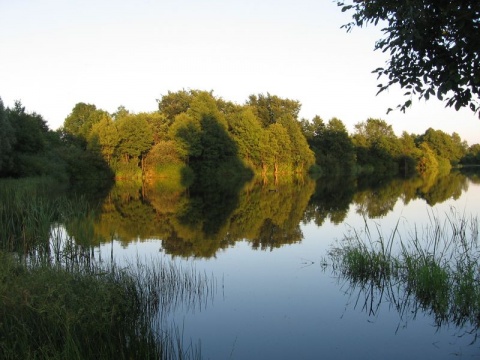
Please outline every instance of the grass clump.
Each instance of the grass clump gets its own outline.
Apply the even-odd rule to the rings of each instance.
[[[97,358],[97,359],[158,358],[161,353],[154,334],[142,317],[141,308],[133,280],[119,271],[112,270],[108,271],[90,270],[67,271],[60,267],[34,265],[28,266],[16,260],[10,255],[2,253],[0,271],[2,279],[0,287],[1,298],[0,347],[0,358],[5,359],[57,359],[74,359]]]
[[[162,270],[152,270],[147,274],[136,269],[119,269],[115,267],[83,266],[71,269],[47,263],[23,261],[11,254],[0,253],[0,359],[170,359],[198,357],[198,349],[191,347],[184,351],[179,335],[161,323],[160,311],[163,307],[183,300],[192,303],[188,296],[201,298],[209,284],[205,276],[192,279],[189,274],[173,267]],[[166,288],[183,284],[185,294],[183,298],[161,298]],[[186,295],[188,291],[195,295]]]
[[[418,310],[433,314],[437,326],[452,323],[460,327],[468,325],[474,328],[467,331],[476,334],[480,328],[480,248],[478,242],[478,219],[474,217],[469,219],[452,211],[443,222],[438,216],[431,216],[431,221],[424,229],[420,237],[416,228],[407,240],[403,240],[398,230],[398,222],[389,240],[385,240],[378,227],[378,236],[374,237],[366,224],[364,233],[355,231],[330,250],[329,256],[335,272],[342,279],[346,280],[349,284],[351,291],[359,290],[358,299],[363,295],[365,302],[363,306],[373,315],[382,301],[388,301],[403,316],[410,314],[414,317]]]
[[[130,264],[120,269],[113,260],[108,266],[95,260],[91,243],[93,239],[92,225],[96,212],[85,198],[68,199],[63,193],[56,194],[53,179],[40,178],[0,182],[0,289],[0,359],[187,359],[200,357],[199,348],[190,344],[186,348],[178,328],[167,323],[168,314],[179,306],[185,306],[187,311],[204,305],[212,298],[215,283],[204,275],[196,273],[194,269],[186,271],[172,264],[145,263],[138,259],[136,264]]]

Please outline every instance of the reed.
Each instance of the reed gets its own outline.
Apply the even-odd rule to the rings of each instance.
[[[89,244],[93,237],[92,226],[95,216],[95,209],[82,197],[68,198],[62,194],[52,196],[52,179],[30,179],[23,181],[0,181],[0,295],[0,359],[181,359],[200,358],[200,346],[186,343],[177,327],[168,323],[168,314],[181,306],[188,310],[204,307],[213,297],[216,287],[215,281],[204,274],[199,274],[193,269],[186,270],[172,263],[158,263],[141,260],[121,268],[115,262],[105,263],[97,261],[93,255],[93,249]]]
[[[357,299],[362,296],[365,300],[363,307],[373,314],[383,301],[387,301],[403,315],[408,314],[414,315],[420,310],[433,315],[437,326],[453,324],[459,327],[470,326],[469,332],[477,334],[480,324],[480,248],[478,242],[478,219],[473,216],[469,218],[453,210],[442,219],[438,214],[430,213],[430,222],[421,229],[415,228],[403,239],[398,229],[398,222],[389,239],[385,240],[380,231],[374,237],[366,223],[364,231],[354,231],[339,242],[330,250],[327,257],[332,265],[336,275],[349,283],[350,293],[357,292]]]
[[[119,269],[115,264],[103,265],[76,266],[74,270],[46,262],[33,262],[21,261],[17,255],[0,253],[0,290],[1,296],[0,323],[0,359],[25,359],[30,358],[53,359],[84,359],[88,358],[103,359],[157,359],[198,358],[200,354],[199,347],[191,345],[186,346],[178,330],[165,322],[162,314],[180,304],[187,306],[200,306],[208,301],[214,283],[205,276],[170,265],[140,264]]]

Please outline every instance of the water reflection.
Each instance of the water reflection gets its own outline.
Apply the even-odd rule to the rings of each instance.
[[[266,183],[262,180],[253,180],[241,186],[203,186],[187,187],[162,181],[151,184],[121,182],[117,183],[102,203],[99,213],[94,219],[90,219],[92,228],[87,237],[95,240],[93,245],[116,240],[126,246],[133,241],[140,242],[152,239],[162,240],[162,250],[169,254],[185,257],[214,257],[217,252],[243,240],[250,242],[252,249],[269,250],[300,241],[304,238],[299,224],[314,221],[319,227],[327,220],[335,224],[343,223],[352,205],[357,213],[369,218],[380,218],[391,212],[398,200],[406,204],[415,199],[423,199],[430,207],[451,198],[456,199],[468,188],[468,177],[459,171],[443,176],[377,181],[363,182],[353,178],[320,179],[316,181],[306,178]],[[71,225],[66,228],[76,238],[75,227]]]

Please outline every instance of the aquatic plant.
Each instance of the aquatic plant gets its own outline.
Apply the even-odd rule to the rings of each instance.
[[[64,196],[49,196],[51,187],[41,179],[30,179],[19,181],[8,181],[0,183],[0,240],[0,359],[87,359],[182,359],[197,358],[201,357],[199,345],[185,344],[181,331],[174,325],[168,323],[168,313],[183,305],[187,311],[204,307],[213,297],[216,287],[214,279],[204,274],[199,274],[193,269],[185,270],[172,263],[158,263],[138,260],[121,268],[112,259],[110,262],[95,258],[94,250],[89,241],[93,235],[92,226],[95,216],[95,209],[82,197],[71,199]]]
[[[185,344],[179,330],[165,322],[162,314],[181,304],[188,306],[202,306],[213,293],[215,282],[204,275],[197,274],[194,270],[186,271],[176,266],[145,264],[120,268],[114,264],[106,265],[93,264],[81,265],[71,269],[55,264],[37,261],[26,261],[15,255],[0,252],[0,304],[0,358],[5,359],[39,358],[44,359],[83,359],[89,358],[102,359],[161,359],[198,358],[200,354],[199,346]]]
[[[474,341],[480,327],[480,247],[478,243],[478,219],[473,216],[469,218],[453,210],[442,219],[438,214],[430,213],[430,222],[420,230],[416,227],[409,233],[408,239],[403,239],[396,225],[390,237],[386,241],[377,224],[377,236],[373,236],[366,221],[364,231],[354,230],[333,246],[327,257],[339,281],[343,281],[351,295],[356,294],[356,307],[364,299],[362,307],[371,315],[376,313],[382,302],[387,302],[397,310],[404,321],[415,317],[419,310],[434,316],[436,326],[452,324],[474,335]]]

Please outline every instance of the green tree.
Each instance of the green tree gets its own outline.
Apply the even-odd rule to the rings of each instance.
[[[274,155],[277,145],[272,136],[271,132],[266,129],[262,129],[259,135],[260,135],[259,149],[260,161],[262,172],[262,176],[266,176],[269,170],[273,165],[275,160]]]
[[[91,104],[81,103],[77,103],[74,107],[72,111],[67,117],[64,122],[63,127],[65,132],[69,134],[79,138],[83,140],[84,144],[86,145],[89,133],[93,125],[101,120],[104,116],[108,116],[108,113],[102,110],[97,109],[95,105]]]
[[[118,130],[119,142],[118,149],[122,156],[125,162],[127,162],[131,159],[136,161],[140,160],[142,171],[144,164],[143,162],[145,154],[151,149],[153,142],[153,135],[150,126],[144,118],[132,114],[124,116],[115,121]]]
[[[377,173],[392,174],[398,172],[398,161],[401,156],[401,146],[391,126],[387,124],[384,120],[368,118],[366,122],[361,122],[355,125],[355,132],[352,139],[357,151],[357,162],[363,166],[371,166]]]
[[[437,157],[434,152],[430,147],[427,142],[421,142],[418,147],[420,150],[422,155],[420,157],[417,163],[417,170],[419,173],[434,172],[438,172],[438,168],[439,166],[438,162]]]
[[[302,132],[300,123],[294,118],[290,116],[285,116],[277,123],[284,127],[290,139],[291,146],[289,150],[291,159],[292,169],[293,170],[302,172],[309,169],[315,162],[315,156],[313,152],[310,148],[306,139]]]
[[[470,146],[467,151],[463,158],[461,159],[461,163],[466,165],[477,164],[475,165],[480,165],[480,144],[475,144],[471,146]]]
[[[168,120],[168,118],[163,114],[159,112],[152,112],[148,113],[140,113],[136,115],[139,116],[144,117],[147,122],[152,130],[154,145],[162,141],[166,141],[170,140],[169,133],[169,127],[173,121]]]
[[[272,124],[279,122],[282,123],[282,120],[287,119],[291,119],[298,120],[298,116],[301,106],[299,102],[295,100],[285,99],[280,98],[277,96],[268,94],[266,95],[261,94],[255,95],[250,95],[246,105],[251,106],[255,114],[262,124],[263,127],[267,127]]]
[[[312,144],[316,153],[317,163],[323,168],[324,172],[331,174],[347,173],[352,171],[354,165],[356,160],[355,148],[345,126],[341,120],[337,118],[331,118],[326,126],[320,121],[314,118],[314,123],[317,123],[315,130],[314,137],[312,140]]]
[[[337,1],[337,5],[342,7],[342,11],[353,10],[353,21],[343,26],[349,31],[356,26],[360,27],[372,23],[376,25],[380,22],[384,36],[376,42],[375,49],[391,54],[386,68],[377,68],[374,72],[380,77],[388,79],[386,83],[378,85],[381,92],[396,84],[405,89],[408,100],[398,107],[403,111],[411,105],[411,96],[428,99],[434,95],[446,102],[446,106],[454,106],[457,110],[468,105],[473,112],[479,111],[480,79],[478,71],[480,64],[480,3],[476,0],[450,1],[424,0],[399,1],[395,0],[350,0],[348,1]]]
[[[49,130],[46,122],[41,115],[34,113],[27,113],[21,103],[22,102],[16,101],[13,109],[9,109],[7,110],[9,122],[13,128],[15,135],[14,151],[18,153],[31,153],[33,154],[41,152],[45,150],[46,142],[46,135]]]
[[[109,115],[105,114],[99,122],[93,125],[89,134],[89,140],[90,148],[94,148],[98,146],[99,150],[109,165],[119,143],[119,134],[116,125],[113,121]]]
[[[4,106],[2,99],[0,97],[0,174],[8,172],[11,168],[13,164],[12,153],[12,148],[15,141],[13,129],[7,116],[7,112]]]
[[[177,143],[177,150],[181,157],[185,159],[188,164],[191,157],[196,157],[200,156],[202,152],[201,135],[201,128],[200,121],[185,113],[181,113],[175,117],[175,120],[169,129],[169,133],[171,137]]]
[[[466,151],[466,145],[460,138],[458,134],[454,133],[450,136],[441,130],[435,130],[429,127],[424,134],[419,137],[419,141],[428,143],[429,147],[435,152],[438,157],[444,159],[448,160],[452,164],[457,164],[464,155]]]
[[[9,161],[11,166],[8,175],[18,177],[40,175],[48,173],[48,165],[46,155],[48,148],[49,129],[43,117],[35,112],[31,113],[26,112],[20,101],[16,101],[13,108],[7,108],[6,112],[7,118],[11,126],[13,132],[10,137],[11,155]]]
[[[320,116],[316,115],[311,122],[305,119],[300,122],[304,136],[305,136],[310,147],[315,155],[317,165],[320,164],[322,160],[324,147],[322,142],[325,136],[325,132],[326,126],[323,120]]]
[[[291,143],[289,135],[286,128],[280,124],[276,123],[277,124],[272,124],[266,129],[268,134],[269,147],[271,152],[269,159],[273,166],[274,174],[277,175],[281,172],[288,172],[292,170],[293,162],[294,162],[292,148],[293,144]]]
[[[191,90],[189,91],[183,90],[176,92],[172,92],[168,91],[167,95],[163,95],[161,99],[157,100],[159,109],[162,114],[170,121],[173,122],[176,116],[187,111],[190,107],[190,103],[198,92],[197,90]]]
[[[245,107],[231,114],[227,118],[229,128],[229,132],[233,138],[238,149],[238,154],[247,165],[256,168],[261,168],[260,149],[261,134],[264,130],[250,107]]]
[[[413,174],[415,171],[417,166],[417,162],[421,156],[421,151],[417,147],[415,141],[417,135],[410,134],[404,131],[399,139],[401,153],[400,160],[400,168],[401,172],[405,175]]]
[[[301,106],[299,101],[288,99],[283,99],[277,96],[268,94],[266,95],[261,94],[257,95],[250,95],[247,105],[252,107],[254,113],[264,128],[274,124],[280,124],[286,129],[290,139],[292,155],[291,156],[292,170],[302,171],[307,169],[315,163],[315,157],[309,146],[305,137],[302,131],[302,123],[298,120],[298,116]]]

